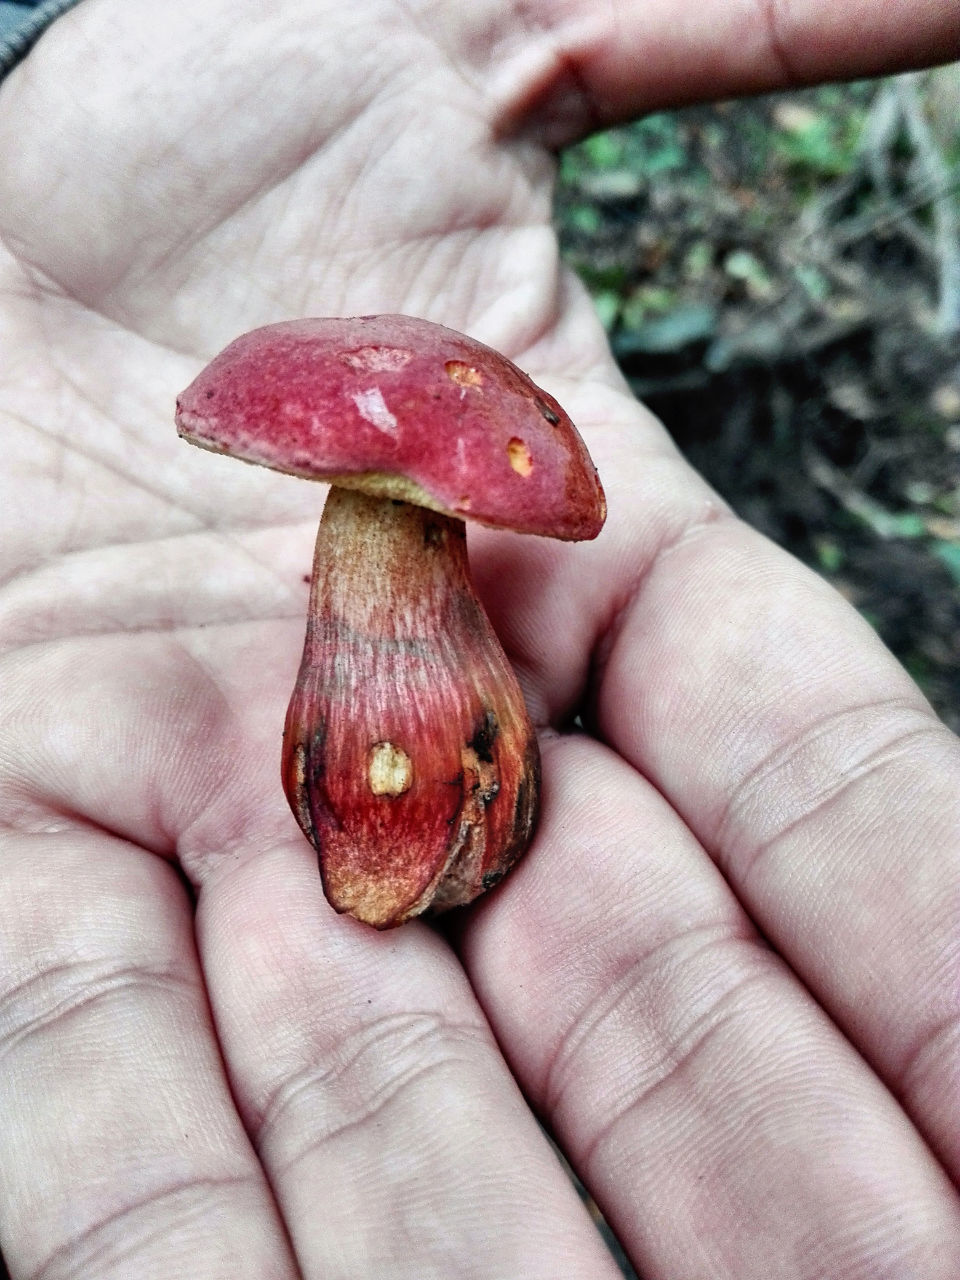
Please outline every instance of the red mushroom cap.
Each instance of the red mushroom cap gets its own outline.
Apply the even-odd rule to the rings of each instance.
[[[216,357],[177,400],[177,426],[181,435],[197,445],[289,473],[417,503],[494,526],[570,540],[596,538],[605,518],[604,495],[587,449],[563,408],[502,354],[462,334],[421,319],[399,314],[350,318],[314,318],[270,325],[241,336]]]

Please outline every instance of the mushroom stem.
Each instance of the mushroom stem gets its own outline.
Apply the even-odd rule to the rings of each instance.
[[[379,928],[391,927],[428,909],[441,910],[470,901],[502,877],[527,846],[535,827],[539,790],[538,746],[515,674],[478,599],[469,572],[463,521],[399,500],[371,496],[334,486],[330,491],[317,538],[304,654],[287,715],[283,761],[284,788],[298,822],[317,850],[325,892],[333,906]]]

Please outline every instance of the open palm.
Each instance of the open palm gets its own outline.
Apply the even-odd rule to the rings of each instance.
[[[866,626],[825,585],[733,519],[621,385],[586,295],[560,267],[550,223],[551,146],[649,104],[919,60],[960,41],[960,19],[932,1],[876,6],[869,47],[811,1],[776,29],[730,5],[624,5],[604,18],[575,3],[280,5],[87,0],[55,25],[0,92],[0,420],[3,430],[0,622],[0,1241],[12,1277],[68,1277],[603,1277],[615,1271],[529,1108],[544,1120],[647,1277],[955,1277],[960,1250],[960,820],[957,745]],[[244,329],[293,316],[405,311],[465,330],[508,353],[561,399],[587,439],[609,496],[610,522],[597,543],[572,547],[479,530],[470,534],[475,577],[542,730],[545,812],[528,859],[444,937],[421,923],[382,935],[332,913],[279,786],[280,727],[299,658],[319,488],[188,449],[172,429],[173,398],[215,351]]]

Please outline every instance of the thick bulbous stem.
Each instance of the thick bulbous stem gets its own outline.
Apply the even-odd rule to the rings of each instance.
[[[464,525],[460,520],[401,501],[371,497],[335,486],[330,492],[317,539],[305,648],[287,716],[282,767],[285,791],[300,826],[317,850],[324,890],[333,906],[381,929],[428,911],[467,903],[499,880],[527,847],[535,828],[539,799],[539,752],[517,679],[477,597],[469,573]]]

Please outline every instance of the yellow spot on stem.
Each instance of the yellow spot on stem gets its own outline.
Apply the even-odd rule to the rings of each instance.
[[[368,768],[368,778],[370,790],[374,795],[399,796],[409,789],[412,782],[413,772],[412,762],[403,749],[387,741],[375,744],[371,750]]]

